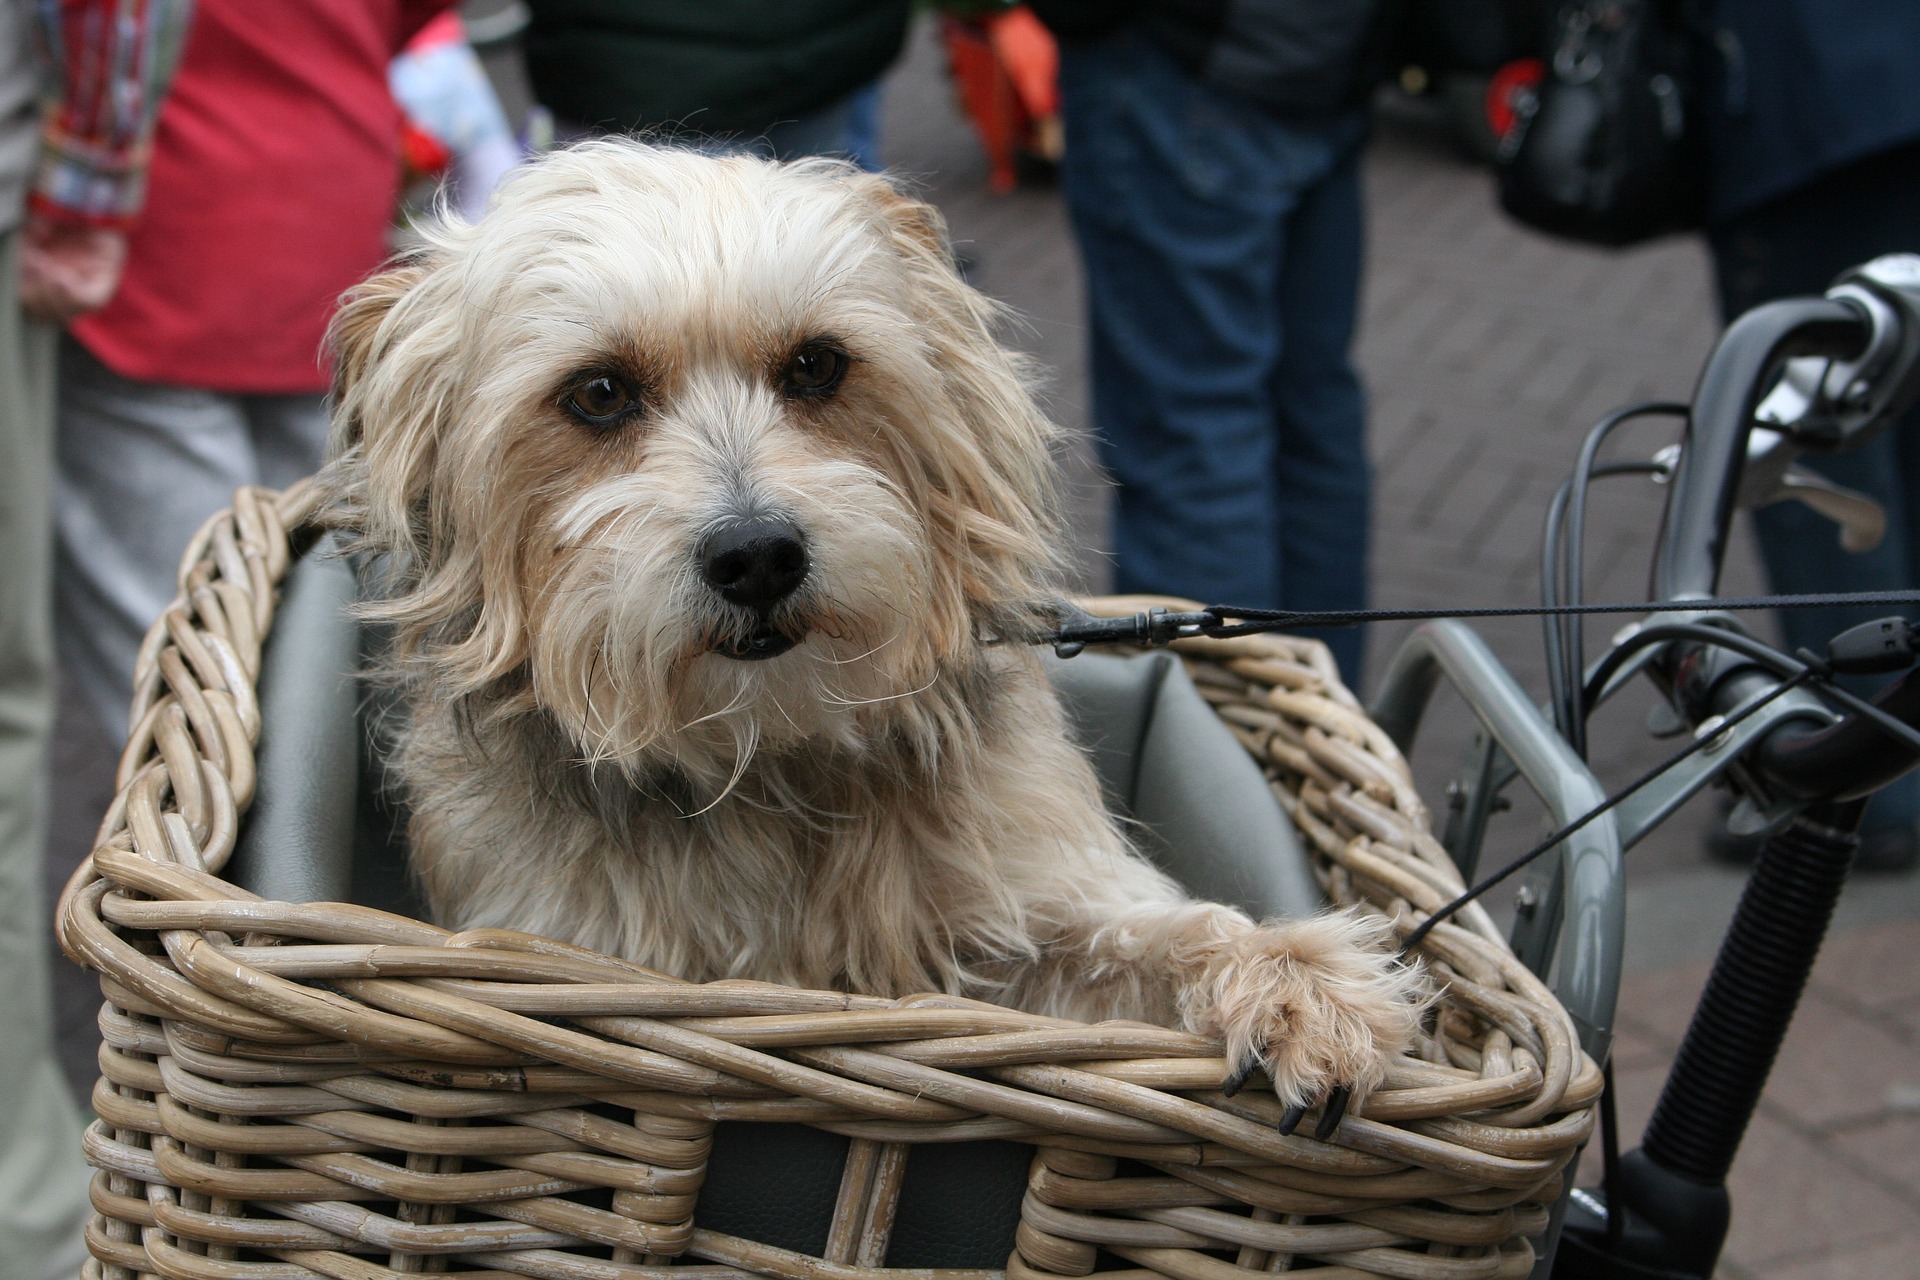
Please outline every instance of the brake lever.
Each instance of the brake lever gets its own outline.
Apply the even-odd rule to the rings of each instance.
[[[1855,554],[1872,550],[1880,544],[1887,531],[1887,516],[1884,507],[1868,495],[1836,483],[1826,477],[1798,465],[1791,465],[1783,472],[1774,493],[1761,499],[1756,506],[1795,499],[1839,525],[1839,543],[1844,551]]]
[[[1840,547],[1852,554],[1871,550],[1882,542],[1888,525],[1885,510],[1876,500],[1797,464],[1800,450],[1788,432],[1809,410],[1810,383],[1793,368],[1799,360],[1789,361],[1787,370],[1757,411],[1758,420],[1750,431],[1737,502],[1738,507],[1750,510],[1794,499],[1840,525]],[[1823,367],[1830,362],[1811,359],[1809,363]],[[1677,445],[1661,452],[1678,454]]]

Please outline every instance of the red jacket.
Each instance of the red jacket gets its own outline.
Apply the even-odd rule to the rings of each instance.
[[[130,233],[128,264],[120,288],[107,307],[72,324],[72,334],[106,365],[125,377],[235,393],[298,393],[325,390],[330,375],[322,356],[323,333],[339,296],[387,257],[386,232],[400,187],[400,115],[389,90],[388,65],[408,37],[450,0],[198,0],[180,69],[158,120],[145,212]]]

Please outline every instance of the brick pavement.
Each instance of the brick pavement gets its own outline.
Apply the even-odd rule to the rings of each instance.
[[[1420,111],[1393,110],[1383,122],[1368,164],[1370,263],[1359,356],[1372,393],[1372,445],[1378,480],[1373,589],[1380,605],[1524,604],[1534,600],[1540,517],[1588,422],[1631,399],[1685,397],[1714,331],[1704,255],[1686,240],[1620,254],[1567,248],[1513,229],[1495,214],[1484,173],[1458,157]],[[1920,881],[1861,880],[1851,890],[1735,1176],[1736,1217],[1723,1274],[1736,1280],[1813,1280],[1817,1277],[1920,1277],[1920,958],[1912,945]],[[1058,197],[1044,188],[989,196],[982,157],[956,113],[925,30],[888,84],[884,141],[891,164],[920,177],[948,216],[978,284],[1026,318],[1021,340],[1053,371],[1048,400],[1063,423],[1085,427],[1079,272]],[[1699,800],[1631,854],[1629,980],[1622,994],[1618,1052],[1624,1133],[1638,1133],[1705,973],[1703,964],[1739,890],[1739,876],[1704,865],[1698,851],[1707,809]],[[1639,481],[1618,481],[1594,507],[1589,530],[1591,599],[1639,597],[1659,494]],[[68,717],[57,751],[53,854],[57,879],[79,858],[110,793],[111,749]],[[1103,483],[1084,446],[1068,455],[1077,574],[1089,590],[1105,584]],[[1603,778],[1623,780],[1658,758],[1640,727],[1641,706],[1627,706],[1598,723],[1593,754]],[[1425,793],[1437,797],[1465,735],[1440,701],[1414,760]],[[1513,620],[1483,627],[1490,644],[1531,691],[1543,688],[1537,623]],[[91,983],[63,983],[64,1045],[74,1078],[91,1082]],[[1489,859],[1532,842],[1539,818],[1523,805],[1497,827]],[[1730,590],[1759,585],[1744,536],[1727,567]],[[1376,627],[1369,649],[1375,671],[1408,628]]]

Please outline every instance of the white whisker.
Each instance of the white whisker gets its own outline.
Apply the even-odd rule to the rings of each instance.
[[[686,722],[680,726],[679,732],[684,732],[705,723],[726,718],[741,709],[749,695],[749,689],[743,686],[737,691],[733,700],[726,706]]]
[[[847,666],[866,660],[894,643],[899,636],[889,636],[862,654],[844,659],[836,659],[820,654],[813,655],[816,661],[833,666]]]
[[[750,721],[746,727],[747,739],[745,745],[736,744],[738,758],[731,777],[719,793],[705,806],[682,816],[688,819],[699,817],[710,811],[724,801],[739,784],[745,774],[756,750],[758,737],[757,729]]]
[[[941,673],[937,672],[926,684],[916,689],[865,699],[849,699],[826,694],[828,701],[839,706],[848,707],[872,705],[914,696],[926,692],[939,682]]]

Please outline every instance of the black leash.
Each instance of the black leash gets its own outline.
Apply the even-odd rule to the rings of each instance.
[[[1122,617],[1102,618],[1070,609],[1054,631],[1034,637],[1034,643],[1053,644],[1062,657],[1072,657],[1090,644],[1126,644],[1161,646],[1178,639],[1201,637],[1224,638],[1301,629],[1357,626],[1373,622],[1648,613],[1694,609],[1731,612],[1776,609],[1920,604],[1920,590],[1795,594],[1656,602],[1329,611],[1272,610],[1213,605],[1197,611],[1177,612],[1156,608]]]
[[[1062,658],[1073,657],[1090,644],[1164,645],[1186,638],[1225,638],[1313,627],[1340,627],[1387,621],[1671,612],[1688,610],[1719,611],[1920,604],[1920,591],[1902,591],[1796,594],[1658,602],[1390,610],[1314,611],[1267,610],[1217,606],[1182,613],[1156,607],[1122,617],[1101,618],[1067,607],[1056,631],[1036,638],[1035,643],[1051,643]],[[1608,798],[1552,833],[1516,859],[1431,913],[1405,940],[1399,954],[1404,958],[1420,945],[1437,926],[1589,824],[1790,691],[1810,683],[1822,686],[1821,693],[1880,723],[1887,732],[1920,746],[1915,730],[1831,683],[1832,667],[1808,651],[1791,660],[1746,635],[1680,624],[1665,629],[1693,633],[1701,642],[1727,644],[1754,657],[1770,656],[1770,665],[1785,678],[1777,687],[1735,712]],[[1904,663],[1910,665],[1915,637],[1909,628]],[[1866,638],[1873,623],[1845,634]]]

